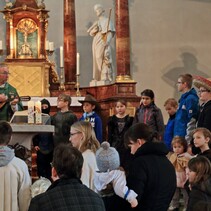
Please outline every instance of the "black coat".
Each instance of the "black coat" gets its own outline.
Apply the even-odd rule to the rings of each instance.
[[[138,195],[138,205],[135,209],[131,209],[129,203],[125,204],[122,210],[145,211],[166,211],[168,208],[176,188],[176,177],[175,170],[173,166],[166,156],[168,150],[164,143],[147,142],[139,148],[136,152],[129,168],[129,173],[127,179],[127,184],[129,188],[134,190]]]
[[[124,122],[124,126],[120,132],[119,129],[118,123],[120,119],[115,116],[117,115],[113,115],[113,116],[109,118],[108,123],[108,141],[112,147],[116,148],[117,152],[118,151],[120,158],[120,165],[127,171],[128,166],[130,162],[131,158],[130,150],[125,148],[124,143],[124,135],[125,133],[133,123],[133,117],[131,117],[128,115],[123,118],[121,118],[122,122]]]
[[[211,209],[211,178],[209,178],[209,179],[199,184],[197,184],[193,185],[192,189],[189,195],[189,200],[188,204],[187,211],[199,211],[197,210],[210,211]]]
[[[211,100],[207,102],[203,107],[200,112],[197,124],[197,127],[204,127],[210,130],[211,132]]]

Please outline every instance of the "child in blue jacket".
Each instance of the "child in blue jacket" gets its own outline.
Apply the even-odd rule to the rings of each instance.
[[[86,95],[84,100],[81,100],[78,102],[82,103],[83,108],[84,112],[82,116],[79,120],[80,121],[86,121],[90,122],[95,132],[96,136],[96,137],[100,143],[103,141],[102,134],[102,121],[100,117],[95,111],[99,109],[100,107],[96,100],[93,96],[89,95]]]

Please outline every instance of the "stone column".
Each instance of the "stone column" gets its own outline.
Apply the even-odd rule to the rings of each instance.
[[[127,81],[131,81],[130,70],[130,45],[129,24],[129,17],[128,0],[116,0],[116,10],[115,14],[116,20],[116,52],[117,72],[116,81],[119,82]]]
[[[75,83],[76,79],[76,33],[75,14],[75,1],[73,0],[64,0],[64,65],[65,79],[65,83],[70,83],[68,84]]]

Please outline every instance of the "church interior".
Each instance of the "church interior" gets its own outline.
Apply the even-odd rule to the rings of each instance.
[[[9,82],[16,87],[20,95],[35,98],[47,98],[53,101],[61,93],[66,93],[75,99],[70,109],[79,117],[83,113],[81,105],[77,104],[77,100],[82,98],[87,94],[94,96],[100,104],[104,129],[106,135],[106,123],[109,116],[113,114],[115,99],[124,98],[128,103],[128,112],[132,115],[139,104],[141,91],[146,88],[154,90],[156,104],[161,108],[166,123],[168,116],[163,107],[164,101],[170,97],[179,98],[175,85],[178,76],[184,72],[209,78],[211,62],[210,58],[211,52],[210,44],[211,40],[211,0],[124,0],[91,0],[87,1],[81,0],[66,0],[62,1],[54,0],[16,0],[0,1],[0,62],[8,65],[10,72]],[[112,78],[109,82],[102,80],[93,82],[92,38],[87,32],[89,28],[97,18],[93,8],[95,4],[102,4],[105,9],[105,13],[114,24],[115,34],[111,42],[112,68]],[[52,108],[52,113],[56,113],[56,104]]]

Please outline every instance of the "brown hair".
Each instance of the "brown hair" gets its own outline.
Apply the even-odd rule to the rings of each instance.
[[[176,99],[172,98],[169,98],[165,101],[164,106],[170,105],[169,106],[176,108],[178,107],[178,101],[177,103]]]
[[[127,102],[123,99],[118,99],[117,101],[116,99],[115,105],[116,107],[118,102],[119,102],[124,105],[125,105],[126,108],[127,106]]]
[[[188,151],[187,150],[187,146],[188,148],[187,142],[184,137],[179,136],[175,136],[172,140],[171,144],[173,148],[173,145],[177,144],[181,144],[183,147],[184,148],[184,152]]]
[[[83,163],[83,157],[80,151],[74,147],[72,147],[70,143],[66,144],[62,143],[57,146],[54,151],[52,164],[53,166],[56,170],[59,177],[60,178],[80,178],[81,176],[82,169]]]
[[[201,132],[205,138],[209,138],[209,142],[207,143],[210,144],[211,142],[211,132],[206,128],[204,128],[200,127],[202,128],[197,128],[194,130],[192,135],[193,135],[197,132]]]
[[[11,139],[12,133],[12,128],[8,122],[4,121],[0,121],[0,144],[3,145],[7,145]]]
[[[68,102],[68,109],[70,106],[72,101],[70,96],[65,94],[60,94],[58,97],[59,100],[63,100],[64,102]]]
[[[73,128],[77,131],[82,133],[83,134],[82,143],[79,150],[83,153],[85,151],[88,149],[89,149],[95,153],[100,146],[99,142],[96,137],[95,132],[90,122],[83,121],[80,121],[76,122],[70,127]]]
[[[211,164],[209,160],[204,156],[197,156],[199,157],[192,158],[188,163],[188,168],[192,171],[196,173],[196,175],[193,182],[194,184],[199,183],[200,183],[206,180],[210,177],[211,173]]]
[[[183,74],[179,76],[179,79],[181,79],[181,82],[186,83],[188,88],[191,88],[192,86],[193,78],[191,74]]]

